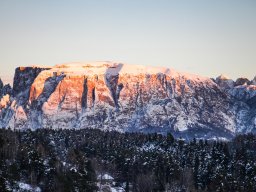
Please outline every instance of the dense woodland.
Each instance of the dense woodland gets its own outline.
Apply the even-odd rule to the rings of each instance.
[[[0,129],[0,191],[15,191],[19,182],[29,183],[32,186],[40,187],[41,191],[99,191],[99,181],[97,181],[97,175],[104,173],[112,175],[115,181],[115,185],[121,187],[126,191],[136,191],[140,192],[155,191],[248,191],[256,191],[256,136],[251,134],[238,136],[229,142],[198,140],[194,140],[187,142],[181,139],[174,139],[170,133],[166,136],[155,134],[126,133],[110,132],[105,132],[98,130],[85,129],[81,130],[60,130],[42,129],[34,131],[29,130],[25,131],[15,131],[4,129]]]

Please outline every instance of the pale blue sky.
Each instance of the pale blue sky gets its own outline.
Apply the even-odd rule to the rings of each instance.
[[[87,61],[108,60],[136,64],[171,67],[180,71],[185,71],[211,77],[215,77],[222,73],[234,78],[241,76],[246,76],[251,79],[256,75],[256,0],[250,0],[129,0],[100,0],[82,1],[74,0],[0,0],[0,76],[13,74],[14,70],[17,66],[37,64],[53,65],[57,63],[76,61]]]

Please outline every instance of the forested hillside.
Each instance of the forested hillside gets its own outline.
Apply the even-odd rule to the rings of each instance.
[[[198,140],[193,140],[189,142],[174,139],[170,133],[166,136],[155,134],[125,133],[113,132],[105,132],[98,130],[89,129],[77,130],[60,130],[42,129],[34,131],[27,130],[23,132],[0,129],[0,191],[25,191],[24,186],[27,186],[27,191],[97,191],[101,188],[107,191],[115,188],[120,190],[131,191],[225,191],[256,191],[256,136],[252,135],[241,135],[229,142]],[[113,181],[104,181],[98,176],[105,174],[113,176]]]

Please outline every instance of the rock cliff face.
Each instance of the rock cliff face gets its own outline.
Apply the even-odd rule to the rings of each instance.
[[[7,98],[1,100],[1,118],[0,123],[2,127],[9,127],[18,129],[33,128],[52,128],[56,129],[75,128],[97,128],[107,130],[151,132],[157,132],[162,133],[171,132],[176,136],[182,136],[186,138],[199,137],[209,138],[216,137],[222,137],[229,138],[239,132],[256,131],[255,85],[248,85],[246,78],[235,82],[221,76],[215,80],[208,78],[177,72],[171,69],[140,66],[109,62],[97,62],[95,63],[74,63],[58,65],[50,68],[29,67],[17,68],[15,73],[13,89]],[[8,102],[2,104],[2,100],[8,100]]]
[[[231,110],[233,110],[236,115],[236,123],[237,125],[236,132],[241,133],[256,132],[256,91],[255,78],[251,81],[250,81],[246,78],[239,78],[234,82],[233,80],[229,79],[223,79],[219,81],[218,82],[218,78],[217,77],[217,82],[219,86],[226,94],[230,95],[231,99],[235,101],[233,105]],[[226,86],[226,85],[227,80],[228,81],[231,86]]]

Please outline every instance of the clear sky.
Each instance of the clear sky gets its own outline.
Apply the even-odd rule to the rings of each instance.
[[[0,0],[0,76],[13,75],[14,69],[18,66],[23,66],[35,64],[53,65],[57,63],[62,63],[74,61],[94,61],[103,60],[118,61],[127,63],[170,67],[174,69],[211,77],[215,77],[222,73],[234,78],[245,76],[252,79],[256,74],[256,0],[123,0],[71,0]]]

